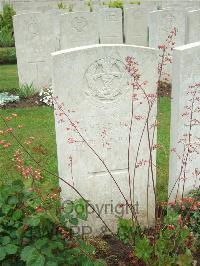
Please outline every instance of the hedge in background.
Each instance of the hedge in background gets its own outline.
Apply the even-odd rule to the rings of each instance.
[[[14,47],[9,47],[5,48],[0,48],[0,64],[16,64],[17,62],[16,55],[16,51]]]
[[[15,43],[14,38],[12,33],[4,29],[1,31],[0,32],[0,47],[14,47],[15,45]]]
[[[11,5],[6,4],[3,9],[3,11],[4,12],[0,13],[0,47],[13,47],[14,45],[14,37],[13,20],[12,18],[15,14],[15,12]]]

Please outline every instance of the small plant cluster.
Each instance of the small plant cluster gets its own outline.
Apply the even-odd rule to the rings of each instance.
[[[87,3],[88,8],[89,6],[90,12],[93,12],[93,7],[92,0],[88,0]]]
[[[123,9],[124,2],[120,0],[116,0],[114,1],[110,1],[108,4],[109,8],[119,8]]]
[[[18,94],[21,99],[25,99],[33,96],[37,94],[36,88],[33,85],[33,83],[29,84],[22,84],[19,88]]]
[[[75,211],[68,212],[60,206],[59,199],[59,189],[55,189],[50,192],[45,192],[41,190],[39,180],[31,179],[22,181],[18,180],[13,181],[10,185],[1,185],[0,192],[0,257],[1,265],[26,265],[30,266],[55,265],[102,265],[102,263],[95,258],[95,251],[93,247],[86,244],[77,236],[73,232],[66,224],[77,224],[79,219],[83,219],[83,208],[76,208],[82,204],[82,200],[78,200],[69,206]]]
[[[80,199],[61,205],[60,192],[60,188],[44,188],[44,174],[39,165],[35,166],[30,160],[27,160],[27,150],[29,153],[35,141],[34,137],[29,137],[20,144],[21,149],[14,151],[12,162],[14,171],[15,168],[17,178],[14,182],[0,185],[0,261],[1,265],[25,265],[32,266],[55,265],[104,265],[103,262],[97,259],[95,254],[95,250],[91,245],[87,244],[73,231],[73,227],[77,228],[79,221],[87,219],[87,201]],[[13,152],[13,140],[17,141],[16,133],[23,128],[23,125],[17,125],[16,128],[8,126],[13,119],[17,124],[18,115],[14,113],[7,117],[1,117],[6,127],[0,131],[0,145],[4,149],[8,149]],[[33,161],[38,162],[37,160],[32,157]]]
[[[53,106],[53,91],[52,86],[47,86],[45,87],[41,90],[41,91],[39,95],[41,99],[39,100],[49,106]]]
[[[36,89],[33,85],[34,84],[23,84],[17,89],[15,93],[18,95],[14,95],[7,93],[9,92],[0,93],[0,105],[1,107],[6,105],[7,103],[11,103],[20,101],[20,99],[27,99],[32,97],[36,95],[37,94],[37,90]],[[45,100],[44,102],[46,103]]]
[[[193,258],[192,254],[197,250],[199,234],[198,235],[199,226],[200,202],[198,202],[196,198],[187,197],[178,203],[169,204],[171,206],[167,208],[167,214],[161,218],[161,220],[158,219],[154,231],[153,229],[145,230],[137,230],[136,226],[134,226],[131,220],[120,218],[118,222],[118,237],[126,244],[131,244],[133,251],[130,255],[132,258],[133,265],[138,265],[139,261],[143,262],[147,265],[163,266],[164,265],[180,265],[189,266],[193,263]],[[181,210],[184,205],[184,211]],[[193,210],[188,210],[192,208]],[[166,202],[165,205],[168,205]]]
[[[73,4],[66,5],[62,2],[58,3],[58,8],[61,9],[68,10],[69,12],[73,12]]]
[[[200,191],[198,190],[194,190],[196,191],[191,192],[188,196],[174,202],[170,202],[169,204],[179,215],[179,219],[180,223],[185,223],[189,229],[193,232],[194,236],[198,239],[200,246],[200,229],[199,231],[200,225]]]
[[[199,233],[199,218],[200,204],[199,189],[187,197],[184,197],[184,183],[183,186],[183,191],[181,199],[178,200],[176,196],[175,202],[169,203],[164,203],[161,212],[158,203],[157,204],[155,219],[155,227],[143,229],[137,222],[137,219],[133,220],[120,219],[118,223],[118,237],[127,244],[131,245],[133,251],[130,255],[133,265],[137,265],[141,262],[147,265],[182,265],[187,266],[192,265],[193,259],[193,255],[196,251],[198,247]],[[160,55],[160,62],[158,65],[158,72],[159,78],[157,84],[158,88],[160,85],[162,80],[168,82],[169,74],[164,70],[172,61],[171,51],[173,50],[175,44],[174,39],[176,36],[178,31],[175,27],[167,37],[165,44],[158,47],[162,52]],[[140,77],[137,70],[134,60],[128,60],[128,71],[134,79],[133,87],[137,88]],[[191,87],[193,98],[189,100],[191,101],[193,106],[195,100],[197,100],[196,91],[199,85],[197,84]],[[193,108],[189,106],[187,114],[188,118],[187,124],[193,123],[194,119],[190,113],[194,113]],[[190,162],[186,160],[183,160],[184,168],[184,174],[186,171],[184,167]],[[190,146],[189,144],[186,152],[191,153]],[[198,108],[195,108],[196,112],[198,112]],[[191,139],[191,132],[189,132],[189,135]],[[186,180],[185,176],[182,180]],[[154,202],[157,202],[156,197]],[[179,182],[180,178],[176,180]]]
[[[2,14],[0,14],[0,47],[13,47],[14,45],[14,34],[13,25],[12,16],[15,15],[15,11],[13,9],[10,5],[6,4],[4,6]]]
[[[109,8],[119,8],[123,9],[124,3],[124,1],[122,0],[115,0],[111,1],[109,3],[103,2],[103,5],[108,5]],[[129,4],[136,5],[140,5],[140,2],[138,1],[130,1]]]
[[[11,95],[10,95],[6,92],[4,93],[0,93],[0,107],[1,107],[7,104],[8,103],[15,102],[19,101],[19,96]]]

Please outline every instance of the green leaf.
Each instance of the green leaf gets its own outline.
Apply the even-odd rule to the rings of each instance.
[[[18,202],[18,198],[15,196],[11,196],[10,198],[9,196],[8,203],[10,205],[16,205]]]
[[[78,219],[75,217],[70,217],[69,220],[69,222],[73,225],[77,226],[78,224]]]
[[[0,261],[4,260],[6,256],[6,252],[4,247],[0,247]]]
[[[20,256],[23,261],[27,261],[29,257],[30,258],[31,257],[33,253],[37,251],[35,247],[31,246],[26,246],[22,251]]]
[[[18,192],[22,190],[24,187],[24,185],[22,181],[20,180],[16,180],[12,182],[12,191]]]
[[[27,224],[33,227],[35,227],[39,225],[40,223],[40,217],[36,216],[31,216],[33,217],[29,217],[27,221]]]
[[[86,201],[82,199],[78,199],[80,200],[76,200],[74,203],[74,208],[78,218],[83,220],[87,220],[88,215],[87,210],[88,205]]]
[[[39,254],[32,254],[31,258],[27,261],[27,266],[44,266],[45,264],[45,257],[42,255],[38,253]]]
[[[47,244],[48,244],[48,239],[46,238],[42,239],[40,239],[35,242],[35,245],[37,249],[40,249]]]
[[[19,220],[23,215],[23,212],[22,211],[18,209],[18,210],[15,211],[12,216],[12,219],[15,221]]]
[[[45,265],[45,257],[39,253],[37,249],[33,246],[28,246],[24,248],[21,253],[21,259],[26,262],[26,265],[29,266],[41,266]]]
[[[54,241],[50,243],[50,248],[53,249],[58,249],[63,250],[64,248],[64,244],[62,242],[56,241]]]
[[[134,229],[132,220],[130,219],[119,218],[118,221],[118,229],[117,233],[121,241],[122,240],[126,245],[132,238],[132,237]]]
[[[180,233],[181,238],[185,239],[186,238],[189,236],[190,231],[188,230],[183,228]]]
[[[2,208],[2,212],[5,214],[9,214],[7,213],[11,210],[11,206],[9,205],[3,205]]]
[[[140,238],[137,242],[136,240],[135,252],[136,256],[140,259],[142,259],[148,264],[149,259],[151,258],[151,253],[152,255],[153,248],[150,243],[148,239],[145,237],[141,239]]]
[[[49,260],[46,264],[46,266],[58,266],[58,263],[50,261]]]
[[[74,204],[72,201],[68,201],[70,202],[64,203],[63,208],[64,206],[64,212],[67,214],[71,214],[73,212]]]
[[[155,248],[156,250],[156,255],[159,255],[161,253],[162,254],[163,252],[163,255],[165,250],[166,252],[167,245],[167,241],[166,240],[161,238],[162,239],[158,239],[156,242]]]
[[[0,240],[3,246],[4,245],[8,245],[6,244],[10,243],[11,240],[9,236],[5,236],[1,238],[0,239]]]
[[[9,244],[5,246],[5,250],[8,255],[11,255],[16,254],[17,250],[18,250],[18,246],[17,246],[13,244]]]

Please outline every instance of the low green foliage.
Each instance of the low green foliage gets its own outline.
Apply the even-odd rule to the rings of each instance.
[[[29,266],[58,265],[103,265],[103,262],[99,261],[95,258],[95,251],[93,247],[88,245],[80,239],[80,237],[74,234],[70,227],[72,220],[72,213],[68,213],[60,207],[59,194],[59,190],[54,190],[46,192],[40,189],[40,180],[27,179],[23,181],[19,180],[14,181],[9,185],[4,185],[0,187],[0,257],[1,265],[25,265]],[[85,209],[81,207],[81,216],[79,211],[73,213],[73,216],[78,220],[83,218],[83,213]],[[80,207],[83,202],[80,200],[74,203],[74,209],[77,210],[77,203]]]
[[[12,18],[14,14],[15,16],[15,12],[13,9],[10,5],[6,4],[4,6],[2,14],[0,14],[0,47],[10,47],[14,46],[14,35],[13,22]]]
[[[118,221],[118,229],[117,233],[120,240],[121,240],[126,244],[132,241],[133,236],[135,229],[134,231],[133,223],[131,219],[130,220],[122,218],[119,218]]]
[[[12,17],[16,14],[13,8],[9,4],[5,4],[3,8],[3,12],[1,13],[0,14],[0,29],[1,29],[5,28],[11,32],[15,31],[13,29],[13,22]]]
[[[172,266],[179,265],[190,266],[193,259],[192,255],[196,250],[198,242],[197,237],[193,232],[193,228],[189,226],[180,220],[180,213],[173,209],[169,208],[166,216],[162,217],[161,221],[158,222],[155,229],[141,231],[137,230],[134,226],[131,229],[132,221],[124,219],[120,219],[118,223],[118,235],[121,240],[126,244],[128,243],[132,246],[134,255],[145,263],[145,265],[160,266],[167,265]],[[195,210],[199,215],[199,210]]]
[[[59,9],[63,9],[67,11],[72,12],[73,10],[73,4],[69,4],[67,5],[62,2],[60,2],[59,4],[58,2],[58,7]]]
[[[69,12],[73,12],[73,4],[69,4],[68,10]]]
[[[19,89],[18,94],[21,99],[25,99],[33,96],[37,93],[37,91],[34,87],[33,84],[24,84],[20,86]]]
[[[14,38],[12,33],[4,29],[3,28],[1,32],[0,30],[0,47],[14,47],[15,43]]]
[[[5,48],[0,48],[0,64],[16,64],[17,62],[16,55],[16,51],[14,47],[9,47]],[[0,37],[1,39],[1,35]]]
[[[193,233],[198,240],[199,244],[199,248],[200,246],[200,191],[198,190],[194,190],[196,191],[191,192],[188,196],[182,199],[175,202],[170,203],[170,204],[175,211],[179,214],[179,218],[181,222],[185,222],[188,227]]]
[[[149,239],[146,237],[142,237],[144,238],[138,239],[138,241],[136,241],[135,252],[136,256],[140,259],[141,259],[148,265],[150,265],[150,260],[153,250],[153,248],[151,244],[150,243]]]
[[[61,3],[58,3],[58,8],[61,9],[67,9],[67,4],[66,6],[63,2],[59,2]]]
[[[88,6],[90,10],[90,12],[93,12],[93,7],[92,0],[88,0],[87,3]]]
[[[124,2],[120,0],[116,0],[114,1],[110,1],[108,4],[109,8],[121,8],[122,10],[124,3]]]

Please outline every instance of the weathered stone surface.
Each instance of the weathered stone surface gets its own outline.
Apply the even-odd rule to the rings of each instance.
[[[176,36],[174,40],[177,46],[185,44],[185,34],[186,18],[186,14],[184,10],[158,10],[160,11],[151,12],[149,16],[149,46],[152,47],[157,48],[159,44],[160,45],[165,44],[165,40],[166,40],[169,34],[173,29],[175,26],[178,31]]]
[[[148,46],[148,17],[149,11],[146,9],[140,7],[138,8],[128,8],[124,9],[124,27],[125,43],[127,44],[131,44],[143,46]]]
[[[181,197],[183,192],[186,193],[200,186],[200,168],[199,164],[200,160],[200,112],[199,114],[200,106],[200,42],[179,47],[174,50],[173,68],[172,99],[171,134],[171,148],[170,161],[169,184],[169,192],[170,200],[174,200],[177,197]],[[194,85],[199,84],[198,86],[191,88],[189,87]]]
[[[169,1],[163,0],[161,4],[161,5],[163,9],[167,8],[176,9],[193,8],[195,8],[195,9],[199,7],[200,3],[198,0],[184,1],[180,0],[182,1]]]
[[[92,12],[71,12],[61,15],[60,21],[61,33],[61,39],[60,43],[61,45],[61,49],[70,48],[88,45],[94,44],[98,44],[99,42],[99,37],[97,23],[97,18],[96,13]]]
[[[122,23],[122,10],[119,8],[104,8],[99,11],[98,16],[99,31],[100,37],[100,43],[107,44],[119,44],[123,43]]]
[[[59,34],[57,25],[56,21],[57,15],[53,13],[28,13],[14,16],[14,25],[15,41],[17,57],[19,80],[20,84],[29,84],[33,83],[36,88],[40,88],[43,86],[49,85],[51,82],[51,52],[59,50]]]
[[[187,14],[187,43],[191,43],[195,42],[200,41],[200,8],[199,10],[191,11],[190,10]]]
[[[63,102],[64,106],[58,112],[58,105],[55,104],[56,131],[59,175],[79,190],[85,198],[93,204],[96,210],[101,210],[101,215],[112,230],[116,230],[116,216],[121,216],[130,217],[130,211],[125,214],[125,201],[103,164],[92,151],[93,148],[111,172],[129,202],[129,194],[127,164],[129,129],[131,118],[131,107],[132,97],[134,97],[133,107],[134,105],[133,127],[131,138],[131,170],[131,187],[133,175],[134,177],[134,202],[138,207],[138,215],[140,223],[152,225],[154,221],[154,209],[155,205],[152,181],[156,176],[156,152],[154,148],[152,154],[153,170],[153,178],[150,172],[150,158],[148,137],[146,125],[146,118],[149,110],[144,91],[138,90],[133,91],[130,85],[130,77],[125,68],[125,58],[132,55],[138,62],[138,66],[142,81],[148,80],[148,84],[144,87],[149,99],[154,99],[156,90],[157,72],[157,52],[153,49],[122,45],[96,45],[86,47],[71,49],[59,52],[53,54],[53,89],[59,103]],[[149,126],[150,146],[156,144],[156,130],[154,126],[156,118],[156,100],[150,112]],[[97,215],[93,213],[89,217],[86,224],[92,228],[92,233],[97,234],[101,232],[103,225]],[[71,200],[80,197],[60,180],[63,200]],[[90,146],[87,145],[76,131],[76,127]],[[63,110],[70,117],[72,124],[63,113]],[[138,158],[136,155],[139,146]],[[136,171],[134,176],[134,165]],[[140,138],[142,141],[139,147]]]
[[[186,44],[185,43],[186,35],[186,11],[184,10],[169,10],[165,9],[167,10],[161,10],[149,13],[149,47],[157,48],[160,46],[164,46],[162,45],[168,46],[169,41],[171,41],[174,43],[173,47],[175,47]],[[167,79],[168,82],[171,82],[172,71],[172,67],[171,63],[167,62],[165,62],[165,64],[163,68],[163,74],[161,78],[164,82]],[[172,52],[169,48],[167,52],[168,54],[168,59],[173,60],[172,56]],[[175,28],[176,28],[176,35],[173,34],[173,36],[171,40],[168,37]],[[164,51],[160,50],[160,56],[162,56],[163,52]],[[172,46],[170,43],[170,47]]]

